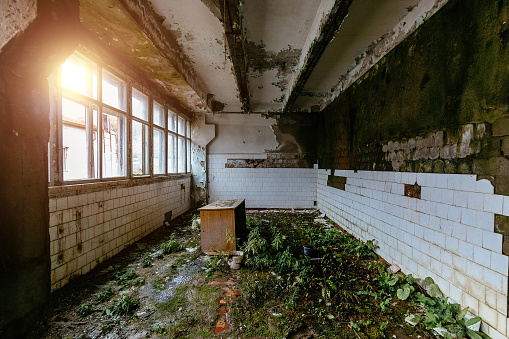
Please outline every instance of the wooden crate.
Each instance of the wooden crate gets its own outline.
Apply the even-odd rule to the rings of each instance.
[[[228,252],[237,250],[236,238],[242,238],[246,232],[245,199],[237,199],[235,200],[220,200],[203,207],[199,209],[201,221],[201,244],[202,252],[211,255],[216,255],[220,252]]]

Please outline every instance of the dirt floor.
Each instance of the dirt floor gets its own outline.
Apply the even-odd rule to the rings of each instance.
[[[426,302],[423,290],[402,275],[387,273],[387,264],[374,254],[375,242],[359,242],[315,211],[247,211],[249,238],[238,240],[245,255],[241,269],[233,270],[227,265],[228,255],[209,257],[201,253],[199,222],[192,222],[198,216],[195,211],[187,213],[122,252],[87,275],[76,279],[53,294],[54,315],[36,327],[30,336],[36,338],[302,338],[434,338],[422,317],[417,327],[411,325],[404,319],[424,314],[422,301]],[[303,245],[308,245],[311,252],[304,256]],[[408,287],[410,297],[402,296]]]

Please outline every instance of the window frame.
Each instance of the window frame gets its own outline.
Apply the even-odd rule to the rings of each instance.
[[[155,93],[128,77],[100,62],[96,62],[79,51],[75,51],[70,57],[77,57],[86,64],[91,66],[86,68],[91,73],[86,75],[87,79],[96,73],[96,83],[91,82],[91,96],[85,95],[63,87],[62,64],[49,79],[51,86],[50,95],[53,99],[50,105],[51,110],[50,121],[51,127],[48,157],[49,161],[49,185],[54,186],[116,181],[130,179],[179,176],[191,173],[190,146],[192,142],[190,134],[190,121],[187,116],[176,111]],[[88,178],[64,180],[64,164],[62,106],[62,102],[64,98],[86,106],[87,122],[86,137],[87,159],[86,163]],[[104,113],[121,118],[123,131],[120,160],[123,168],[123,173],[119,176],[105,176],[104,159],[104,134],[103,117]],[[147,148],[148,173],[144,174],[133,174],[133,122],[138,122],[148,127]],[[103,76],[105,72],[122,83],[124,103],[119,105],[125,107],[125,111],[103,102]],[[154,159],[154,136],[156,130],[163,135],[164,157],[162,166],[164,170],[160,173],[156,173]],[[133,115],[133,89],[141,93],[147,98],[147,121]],[[168,146],[170,134],[174,136],[176,152],[174,156],[176,171],[170,172],[169,159],[171,151]],[[162,107],[163,121],[164,126],[154,123],[154,108],[156,104]],[[184,144],[183,171],[179,171],[178,161],[179,157],[178,142],[179,138],[183,139]],[[175,131],[170,130],[169,122],[170,112],[175,115]],[[94,117],[97,122],[97,140],[93,141],[94,125]],[[183,131],[179,131],[179,122],[183,120]],[[97,151],[94,150],[94,143],[97,143]]]

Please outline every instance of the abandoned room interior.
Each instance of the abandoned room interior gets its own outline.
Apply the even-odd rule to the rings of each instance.
[[[493,338],[508,338],[509,222],[509,0],[172,0],[19,0],[0,1],[0,334],[15,337],[26,331],[26,325],[50,311],[52,294],[186,212],[218,200],[245,199],[246,209],[315,209],[361,241],[375,239],[377,255],[415,277],[432,277],[443,293],[482,319],[481,331]]]

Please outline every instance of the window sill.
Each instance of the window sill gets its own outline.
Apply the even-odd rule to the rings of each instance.
[[[188,178],[192,177],[190,172],[183,174],[176,174],[160,175],[152,177],[137,177],[130,179],[123,179],[108,181],[77,183],[65,183],[59,186],[50,186],[48,190],[50,198],[62,197],[107,190],[108,189],[113,189],[146,185],[154,183],[170,181]]]

